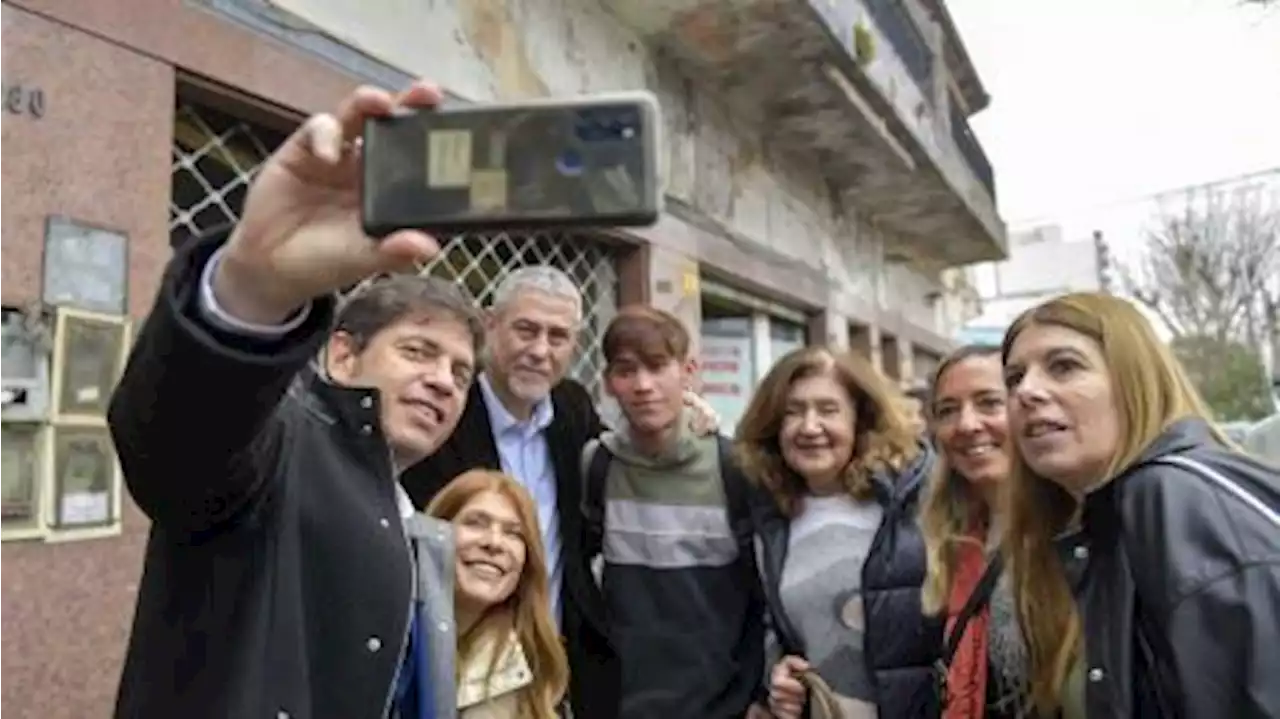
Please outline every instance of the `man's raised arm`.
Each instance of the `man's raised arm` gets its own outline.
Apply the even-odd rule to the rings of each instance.
[[[257,495],[270,473],[260,470],[274,459],[278,436],[271,418],[294,376],[315,356],[325,338],[333,313],[333,299],[322,299],[298,309],[285,323],[259,326],[241,321],[220,306],[213,291],[215,272],[224,256],[225,243],[220,238],[194,243],[176,256],[166,270],[155,305],[141,331],[110,405],[109,422],[129,490],[139,505],[157,524],[194,530],[207,527],[229,517]]]
[[[314,356],[328,335],[335,292],[373,274],[410,269],[440,253],[436,240],[418,231],[399,231],[377,241],[364,236],[360,221],[360,130],[367,117],[391,115],[398,106],[432,107],[441,100],[440,89],[427,83],[417,83],[399,96],[371,87],[357,88],[334,114],[315,114],[261,166],[247,193],[241,220],[225,242],[203,241],[179,253],[168,267],[153,311],[144,326],[111,402],[108,419],[128,486],[136,501],[157,523],[195,531],[219,524],[258,497],[273,472],[281,432],[274,413],[295,375]]]

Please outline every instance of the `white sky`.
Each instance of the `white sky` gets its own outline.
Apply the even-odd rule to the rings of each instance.
[[[971,120],[995,168],[1001,213],[1012,226],[1038,218],[1088,224],[1090,215],[1116,215],[1116,210],[1154,192],[1280,167],[1280,6],[1264,11],[1241,5],[1239,0],[949,0],[948,5],[993,100],[991,106]]]

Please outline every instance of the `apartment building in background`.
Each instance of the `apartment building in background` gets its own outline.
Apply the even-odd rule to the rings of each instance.
[[[703,391],[732,428],[747,396],[778,355],[809,342],[856,349],[903,382],[931,370],[975,305],[959,266],[1006,257],[1005,229],[996,207],[994,173],[966,120],[990,101],[942,0],[406,0],[392,4],[343,0],[4,0],[3,5],[4,140],[3,355],[3,703],[12,718],[82,719],[109,715],[133,608],[148,523],[124,492],[103,413],[136,325],[145,316],[172,248],[235,220],[257,166],[307,114],[329,108],[361,81],[396,87],[421,74],[442,83],[455,103],[648,88],[663,102],[667,211],[655,227],[638,231],[505,232],[451,236],[431,271],[462,281],[482,303],[503,273],[529,263],[559,265],[581,284],[586,301],[582,348],[573,373],[598,394],[600,334],[618,306],[639,301],[672,311],[695,329],[704,359]]]
[[[957,335],[962,343],[1000,344],[1006,329],[1020,313],[1055,296],[1076,291],[1112,291],[1111,251],[1102,232],[1091,232],[1082,237],[1068,235],[1061,224],[1045,223],[1010,229],[1009,235],[1009,257],[1005,260],[978,264],[966,269],[980,300],[981,314],[971,319]]]

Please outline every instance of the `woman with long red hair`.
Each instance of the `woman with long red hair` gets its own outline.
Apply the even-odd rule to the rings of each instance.
[[[455,612],[458,629],[457,694],[459,719],[555,719],[568,684],[568,661],[550,612],[546,557],[534,504],[528,492],[512,478],[500,472],[473,469],[452,480],[427,507],[427,514],[453,524],[455,550]]]

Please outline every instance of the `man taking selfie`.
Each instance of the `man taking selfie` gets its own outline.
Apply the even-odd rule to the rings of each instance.
[[[248,192],[242,219],[229,236],[193,243],[173,257],[110,406],[109,423],[130,493],[152,521],[135,619],[115,714],[127,719],[453,717],[455,690],[451,539],[446,527],[416,515],[395,479],[401,470],[434,452],[455,428],[470,389],[482,333],[470,302],[445,281],[397,275],[365,283],[336,308],[334,292],[376,274],[410,268],[440,252],[430,236],[405,230],[373,243],[359,229],[359,134],[366,117],[389,115],[397,107],[432,107],[442,99],[437,87],[419,83],[399,96],[365,87],[346,98],[336,113],[313,116],[265,162]],[[307,369],[323,347],[323,367]]]

